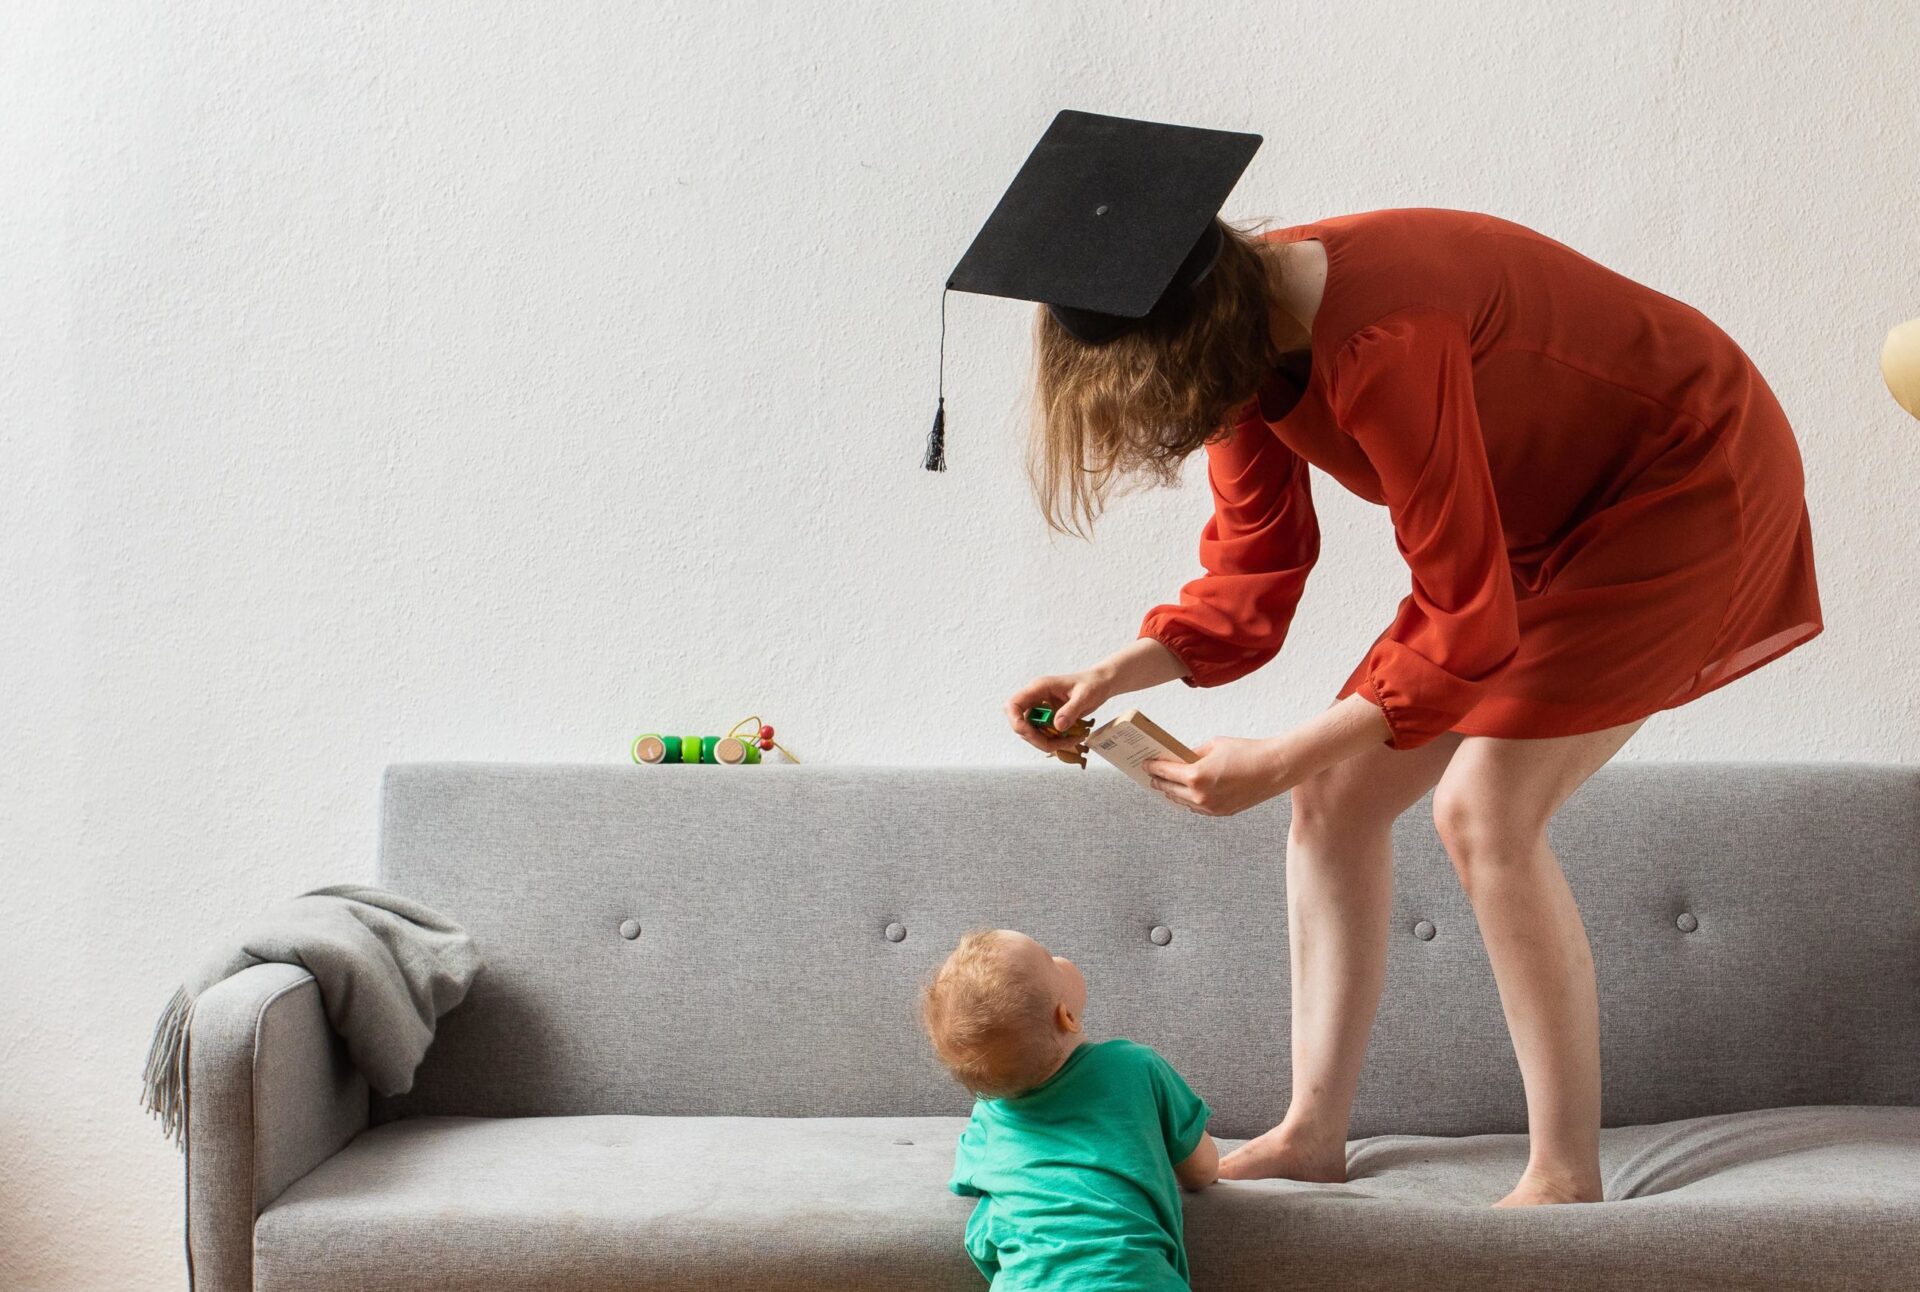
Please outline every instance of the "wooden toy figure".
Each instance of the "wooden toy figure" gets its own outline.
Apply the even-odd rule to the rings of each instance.
[[[1034,706],[1028,710],[1026,717],[1028,721],[1054,735],[1065,734],[1053,726],[1054,709],[1046,706]],[[1055,751],[1054,756],[1062,761],[1079,766],[1084,770],[1087,766],[1085,752],[1083,747]],[[1093,722],[1090,716],[1079,719],[1071,729],[1071,733],[1084,741],[1093,728]]]

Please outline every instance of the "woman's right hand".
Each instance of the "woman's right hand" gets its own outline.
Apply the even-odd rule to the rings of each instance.
[[[1081,747],[1081,738],[1071,734],[1071,728],[1081,717],[1089,715],[1117,692],[1111,673],[1102,668],[1093,668],[1074,673],[1037,677],[1016,691],[1006,703],[1005,710],[1009,723],[1016,735],[1034,747],[1050,754]],[[1036,705],[1053,708],[1055,735],[1027,720],[1027,711]]]

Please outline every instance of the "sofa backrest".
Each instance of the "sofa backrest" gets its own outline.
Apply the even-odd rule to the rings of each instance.
[[[1287,932],[1282,866],[1289,813],[1285,798],[1228,819],[1182,813],[1109,770],[418,764],[389,767],[383,789],[380,882],[443,909],[471,929],[487,962],[466,1003],[448,1016],[410,1094],[377,1102],[376,1118],[429,1114],[963,1114],[970,1101],[935,1064],[916,1024],[916,991],[965,929],[1019,927],[1082,964],[1090,985],[1089,1032],[1156,1045],[1216,1109],[1216,1133],[1257,1134],[1285,1110],[1289,1085]],[[1607,767],[1566,804],[1551,833],[1590,930],[1602,995],[1605,1119],[1615,1125],[1789,1104],[1920,1103],[1920,769],[1863,765],[1623,764]],[[1523,1093],[1477,927],[1422,803],[1400,821],[1387,983],[1355,1115],[1354,1134],[1522,1131]]]

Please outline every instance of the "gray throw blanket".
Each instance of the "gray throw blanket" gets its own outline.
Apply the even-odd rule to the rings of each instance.
[[[469,937],[455,922],[423,904],[374,887],[337,884],[275,904],[237,930],[232,940],[190,973],[170,1001],[155,1030],[144,1074],[144,1103],[149,1112],[161,1120],[164,1133],[183,1145],[189,1030],[195,999],[208,987],[255,964],[277,962],[303,965],[317,980],[325,1011],[334,1031],[344,1039],[351,1060],[378,1094],[406,1093],[433,1038],[437,1019],[461,1003],[482,963]]]

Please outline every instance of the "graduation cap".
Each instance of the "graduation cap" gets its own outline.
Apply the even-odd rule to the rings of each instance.
[[[944,288],[1043,303],[1069,335],[1096,346],[1184,310],[1218,258],[1225,241],[1215,217],[1260,144],[1260,136],[1064,110],[1058,113],[949,277]],[[944,368],[945,290],[942,297],[940,400],[923,465],[930,470],[944,470]]]

